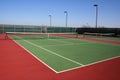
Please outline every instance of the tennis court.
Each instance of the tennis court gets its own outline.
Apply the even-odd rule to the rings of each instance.
[[[37,37],[35,36],[28,36],[30,35],[25,36],[11,35],[13,36],[8,36],[12,39],[19,45],[26,50],[32,55],[36,58],[41,62],[43,63],[48,67],[57,73],[59,73],[71,70],[78,68],[83,67],[103,61],[118,57],[120,56],[120,45],[98,42],[91,41],[78,39],[74,38],[69,38],[64,36],[64,38],[61,38],[61,35],[57,36],[57,38],[53,38],[53,35],[52,38],[40,38],[34,39]]]

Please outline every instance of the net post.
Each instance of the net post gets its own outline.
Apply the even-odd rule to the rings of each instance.
[[[79,34],[78,33],[75,34],[77,39],[78,37],[79,39]]]
[[[83,38],[87,37],[85,35],[85,31],[83,34]]]
[[[7,34],[7,33],[6,31],[4,38],[4,40],[7,40],[8,39]]]
[[[3,31],[3,35],[5,32],[5,25],[3,23],[3,30],[2,28]]]

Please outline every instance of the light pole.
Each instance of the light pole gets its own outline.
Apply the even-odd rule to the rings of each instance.
[[[96,7],[96,22],[95,25],[96,23],[95,27],[97,28],[98,16],[98,5],[96,4],[92,5]]]
[[[66,31],[67,31],[67,27],[68,17],[68,12],[66,11],[63,12],[66,14],[66,24],[65,22],[66,27]]]
[[[52,16],[50,15],[49,14],[50,20],[50,28],[52,25],[52,18],[51,20]]]

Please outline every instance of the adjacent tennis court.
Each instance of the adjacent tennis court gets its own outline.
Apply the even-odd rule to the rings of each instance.
[[[58,73],[74,69],[87,66],[93,64],[110,59],[120,56],[120,45],[98,42],[91,41],[78,39],[74,38],[70,38],[63,36],[59,35],[56,39],[56,35],[53,36],[51,38],[38,38],[38,34],[37,36],[33,36],[27,35],[28,36],[20,35],[13,35],[8,37],[14,40],[14,41],[26,50],[32,55],[47,66],[51,69],[57,73]],[[54,36],[55,36],[55,38],[53,38]],[[50,35],[48,36],[50,37]],[[42,37],[44,37],[43,35]]]

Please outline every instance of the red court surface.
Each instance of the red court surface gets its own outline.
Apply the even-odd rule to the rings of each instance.
[[[61,73],[56,73],[54,72],[50,69],[35,58],[21,47],[14,42],[15,41],[9,40],[3,40],[3,36],[4,37],[1,33],[0,38],[0,80],[120,80],[120,57],[109,60],[92,65],[85,67],[79,68],[69,71]]]

